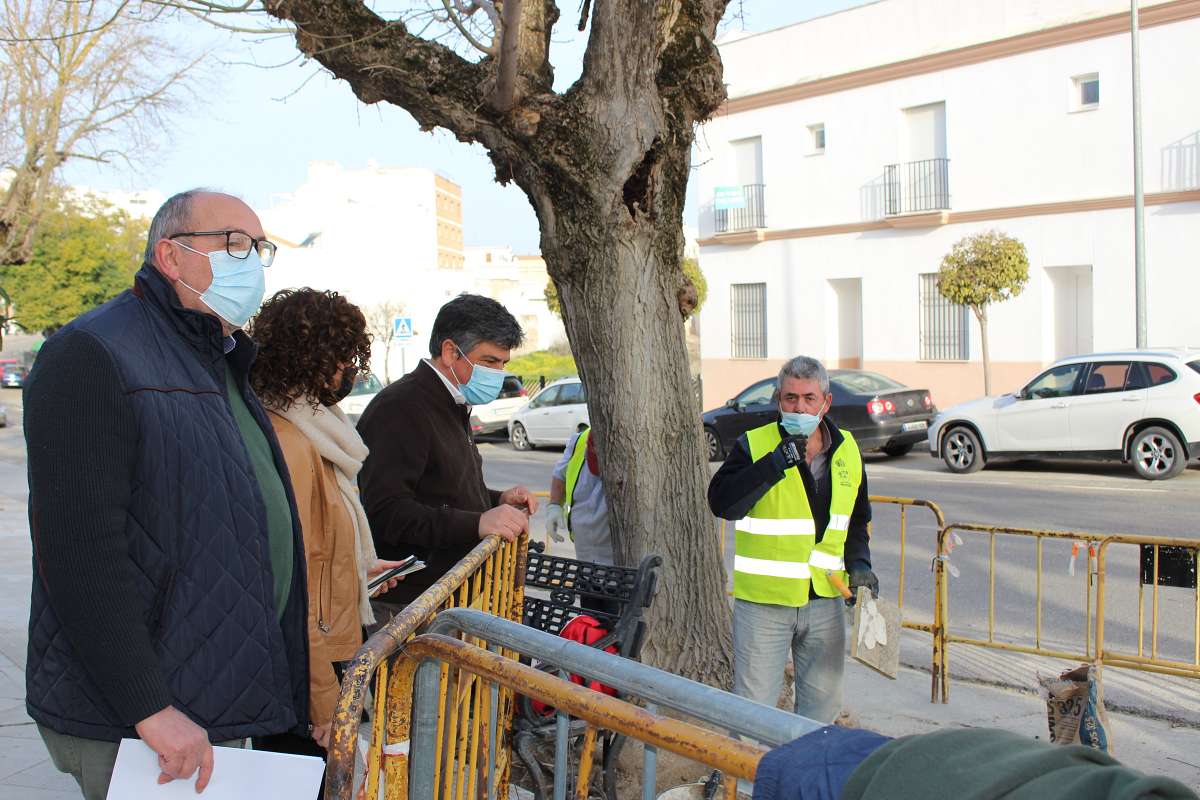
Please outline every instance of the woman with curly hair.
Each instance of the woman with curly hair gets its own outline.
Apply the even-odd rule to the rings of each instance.
[[[356,477],[369,451],[337,403],[349,394],[357,375],[370,361],[370,341],[362,311],[337,293],[306,288],[282,290],[266,301],[252,323],[250,333],[260,349],[249,380],[268,411],[291,475],[303,533],[307,570],[312,740],[286,733],[254,740],[255,749],[323,756],[328,746],[333,713],[339,691],[340,663],[350,659],[362,643],[362,627],[374,622],[367,589],[368,578],[400,564],[378,559],[365,513],[358,498]],[[385,592],[399,581],[393,578],[378,589]]]

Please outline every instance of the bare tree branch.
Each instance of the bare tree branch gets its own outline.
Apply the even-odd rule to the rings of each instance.
[[[106,164],[116,159],[132,163],[131,153],[141,158],[153,148],[154,138],[168,126],[167,113],[201,57],[181,63],[178,54],[147,26],[154,23],[136,16],[129,0],[118,3],[116,14],[106,10],[110,5],[92,0],[4,0],[0,9],[0,37],[9,43],[0,54],[0,83],[4,85],[3,125],[0,129],[0,162],[9,167],[9,182],[0,195],[0,263],[17,264],[28,258],[37,229],[60,167],[72,158]]]
[[[521,31],[522,9],[522,0],[505,0],[502,10],[501,40],[496,88],[492,101],[493,108],[502,113],[510,111],[516,103],[518,63]]]
[[[494,42],[490,45],[485,45],[478,41],[468,30],[461,20],[459,15],[462,5],[456,2],[453,7],[450,0],[441,0],[448,18],[467,42],[480,51],[488,55],[493,56],[497,54],[497,49]]]

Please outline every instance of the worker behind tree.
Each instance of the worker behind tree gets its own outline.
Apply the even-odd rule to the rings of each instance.
[[[833,721],[841,709],[845,643],[845,616],[840,588],[866,586],[877,596],[878,582],[871,568],[867,526],[871,517],[865,469],[854,438],[825,417],[832,402],[827,372],[819,361],[801,355],[785,363],[777,378],[781,419],[744,433],[710,483],[708,497],[713,514],[736,522],[734,577],[734,686],[736,694],[773,707],[780,692],[789,649],[795,666],[795,713],[826,723]]]
[[[613,566],[614,560],[610,529],[607,498],[599,473],[599,464],[594,437],[590,427],[573,435],[554,469],[551,481],[550,503],[547,508],[546,530],[547,536],[557,542],[563,542],[567,533],[574,544],[577,560]],[[602,611],[618,612],[615,603],[600,599],[584,598],[581,602],[584,607]]]

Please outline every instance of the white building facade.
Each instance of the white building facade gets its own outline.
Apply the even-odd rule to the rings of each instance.
[[[701,315],[701,364],[706,408],[718,405],[798,353],[822,358],[828,365],[872,369],[931,392],[941,406],[983,394],[980,335],[973,315],[940,299],[933,280],[942,258],[961,237],[988,230],[998,230],[1024,242],[1030,258],[1030,280],[1021,296],[990,309],[989,339],[994,391],[1015,390],[1049,361],[1076,353],[1135,345],[1133,178],[1129,4],[1118,0],[883,0],[870,5],[720,45],[731,99],[698,136],[701,263],[710,291]],[[1141,24],[1148,334],[1151,345],[1200,344],[1200,101],[1200,0],[1142,3]]]
[[[267,271],[267,296],[281,289],[303,287],[337,291],[362,308],[369,320],[385,307],[391,316],[410,316],[415,334],[411,340],[387,347],[376,333],[371,368],[381,378],[396,379],[428,355],[428,336],[438,308],[451,297],[471,287],[465,275],[461,187],[443,176],[424,168],[370,166],[364,169],[346,169],[333,162],[310,163],[307,180],[295,192],[277,197],[271,207],[259,212],[266,235],[280,247],[276,261]]]

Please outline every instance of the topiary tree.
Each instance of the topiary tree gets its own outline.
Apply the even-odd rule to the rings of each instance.
[[[962,238],[943,259],[940,267],[937,285],[940,294],[951,302],[969,307],[980,324],[984,372],[985,394],[991,395],[991,379],[988,343],[988,306],[1015,297],[1023,291],[1029,279],[1029,264],[1025,246],[1017,239],[995,231],[990,231]]]

